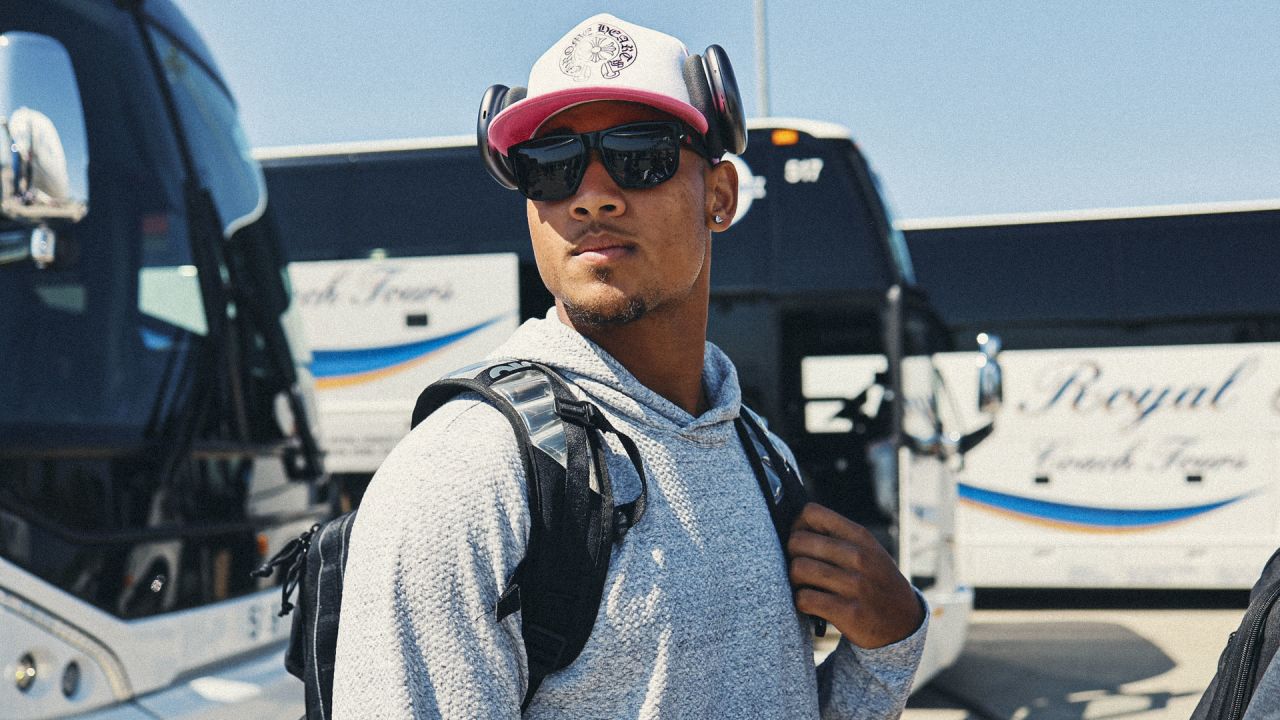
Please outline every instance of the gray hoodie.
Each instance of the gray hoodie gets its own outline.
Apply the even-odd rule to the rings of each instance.
[[[901,714],[923,647],[928,621],[909,638],[884,648],[866,651],[843,641],[815,673],[808,625],[794,608],[785,562],[766,506],[733,427],[741,402],[735,367],[717,347],[707,344],[703,377],[712,408],[696,418],[645,387],[607,353],[550,315],[526,322],[493,356],[539,361],[556,367],[638,444],[649,478],[649,505],[641,522],[614,548],[599,614],[586,648],[571,666],[546,678],[525,715],[530,718],[892,718]],[[403,439],[382,465],[365,496],[351,536],[334,682],[334,713],[336,718],[516,718],[525,689],[525,657],[518,612],[497,623],[493,607],[525,550],[529,526],[524,475],[514,435],[502,414],[472,396],[449,402]],[[609,469],[619,503],[638,495],[639,481],[621,446],[609,435]]]

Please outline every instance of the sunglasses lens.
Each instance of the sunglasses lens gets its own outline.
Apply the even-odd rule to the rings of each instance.
[[[589,158],[589,146],[598,146],[601,159],[608,173],[620,187],[631,189],[650,188],[672,178],[678,169],[680,153],[680,126],[675,123],[634,123],[594,133],[550,136],[521,143],[512,147],[509,156],[518,186],[525,196],[536,201],[558,201],[572,196],[578,189],[584,175]]]
[[[509,156],[518,186],[523,194],[530,199],[538,201],[554,201],[569,197],[576,191],[583,177],[587,156],[583,141],[577,136],[556,136],[530,141],[513,147]]]
[[[678,169],[680,144],[677,126],[665,123],[650,125],[635,125],[609,131],[602,136],[600,142],[601,155],[607,170],[620,187],[635,189],[653,187],[673,177]]]

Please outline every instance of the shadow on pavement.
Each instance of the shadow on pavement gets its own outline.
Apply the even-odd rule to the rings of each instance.
[[[965,651],[957,663],[912,697],[908,707],[966,710],[970,718],[1009,718],[1015,720],[1078,720],[1087,716],[1092,720],[1119,718],[1166,707],[1170,701],[1185,695],[1166,692],[1126,692],[1120,686],[1160,675],[1172,670],[1176,663],[1158,647],[1124,626],[1110,623],[1065,621],[1037,623],[982,623],[973,625]]]
[[[983,588],[976,591],[975,609],[1045,609],[1049,608],[1072,609],[1236,609],[1244,610],[1248,606],[1249,590],[1128,590],[1098,589],[997,589]]]

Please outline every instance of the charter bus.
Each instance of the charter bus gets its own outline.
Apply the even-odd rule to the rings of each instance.
[[[870,168],[844,128],[808,120],[759,120],[750,124],[748,149],[734,161],[741,179],[739,211],[731,229],[717,236],[709,335],[737,363],[744,396],[791,445],[818,499],[875,531],[936,609],[920,683],[956,659],[963,643],[973,593],[956,581],[952,551],[955,486],[948,468],[987,431],[981,421],[961,428],[931,356],[951,347],[947,330],[918,288],[902,236],[893,229]],[[553,303],[534,266],[522,196],[499,186],[486,174],[473,138],[258,149],[286,249],[297,302],[310,338],[329,468],[346,481],[352,503],[390,448],[406,431],[416,394],[437,376],[495,348],[522,319],[543,316]],[[993,357],[986,371],[991,381],[997,368]]]
[[[957,339],[988,331],[1002,338],[1006,399],[992,436],[964,460],[957,531],[962,578],[979,587],[1149,588],[1248,588],[1280,541],[1280,200],[1271,201],[902,222],[919,278]],[[969,380],[965,358],[942,358],[944,374],[958,386]]]
[[[169,0],[0,0],[0,451],[0,718],[295,718],[303,711],[302,685],[282,667],[289,623],[275,617],[281,591],[248,572],[329,511],[312,425],[305,345],[298,340],[277,239],[272,233],[261,170],[249,155],[231,97],[203,43]]]

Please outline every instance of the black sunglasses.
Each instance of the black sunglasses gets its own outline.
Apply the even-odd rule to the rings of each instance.
[[[588,166],[592,149],[598,150],[604,167],[619,188],[642,189],[656,186],[674,177],[679,167],[680,147],[685,143],[705,158],[709,156],[704,141],[696,132],[678,122],[636,122],[582,134],[556,134],[530,140],[513,145],[508,153],[517,187],[524,196],[534,201],[558,201],[576,194]]]

